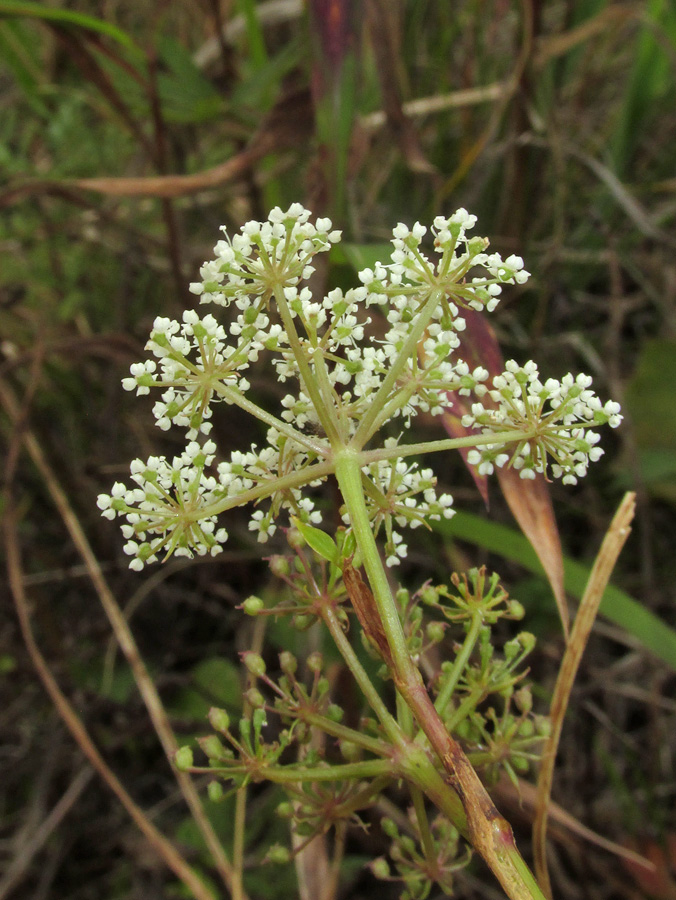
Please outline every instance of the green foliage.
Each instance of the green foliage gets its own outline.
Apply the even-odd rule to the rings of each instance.
[[[634,373],[626,388],[625,400],[635,432],[640,472],[644,486],[652,493],[676,502],[676,417],[674,413],[674,399],[676,395],[676,342],[668,340],[654,340],[643,345]]]
[[[242,687],[240,670],[231,660],[223,657],[215,657],[202,660],[195,665],[190,674],[190,686],[181,689],[170,704],[173,715],[190,719],[196,722],[203,722],[212,706],[222,706],[235,715],[242,709]]]

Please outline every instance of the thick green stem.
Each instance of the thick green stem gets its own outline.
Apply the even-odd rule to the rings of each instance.
[[[534,879],[519,856],[509,824],[498,812],[461,747],[448,733],[422,681],[421,676],[408,651],[397,607],[372,532],[361,484],[362,455],[346,449],[335,454],[335,473],[369,580],[374,602],[389,648],[390,657],[388,661],[396,687],[410,708],[443,766],[449,783],[459,797],[466,816],[470,841],[490,867],[512,900],[541,900],[542,896]]]
[[[371,588],[397,673],[405,680],[412,680],[423,684],[420,675],[409,654],[398,611],[387,578],[373,534],[364,499],[361,476],[362,455],[346,449],[337,453],[335,457],[335,473],[347,510],[351,526],[353,530],[369,580]]]

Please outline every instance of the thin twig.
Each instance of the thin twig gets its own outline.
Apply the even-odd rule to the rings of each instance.
[[[121,648],[126,657],[157,734],[168,759],[172,759],[178,748],[178,744],[155,686],[140,655],[134,639],[123,614],[104,578],[97,560],[84,534],[76,515],[32,431],[26,429],[21,437],[32,460],[42,477],[67,529],[87,568],[89,575]],[[227,888],[231,891],[232,879],[232,867],[218,838],[205,812],[195,787],[187,773],[182,772],[171,766],[185,800],[212,856],[214,865]],[[0,400],[12,421],[17,422],[20,416],[19,405],[8,385],[0,380]]]
[[[630,533],[630,526],[635,510],[635,494],[630,492],[625,495],[607,532],[595,562],[571,632],[570,640],[565,651],[554,690],[550,711],[551,731],[544,748],[538,781],[536,810],[533,828],[533,846],[536,872],[542,891],[551,899],[552,893],[546,858],[546,836],[548,813],[556,756],[571,690],[599,607],[616,561]]]
[[[36,643],[28,610],[28,603],[23,584],[23,569],[21,563],[14,512],[8,502],[4,512],[5,547],[9,581],[22,633],[28,652],[42,682],[62,719],[91,764],[114,793],[148,841],[168,867],[193,893],[196,900],[213,900],[213,895],[166,837],[152,824],[145,813],[140,809],[108,766],[91,739],[74,709],[61,691]]]
[[[41,849],[65,816],[76,802],[82,792],[89,783],[94,773],[92,768],[86,767],[79,772],[50,812],[41,822],[30,838],[22,848],[21,852],[12,862],[7,869],[0,883],[0,900],[4,900],[20,882],[32,860]]]

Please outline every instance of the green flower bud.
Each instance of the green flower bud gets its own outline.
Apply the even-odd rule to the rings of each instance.
[[[174,758],[176,768],[180,771],[188,771],[193,765],[193,753],[191,748],[187,746],[183,746],[176,751]]]
[[[278,805],[276,809],[276,813],[280,818],[289,820],[289,819],[293,818],[294,813],[293,804],[287,801],[283,801]]]
[[[372,861],[370,865],[371,870],[374,876],[379,879],[386,879],[390,877],[390,868],[385,858],[381,857]]]
[[[427,585],[421,589],[419,594],[421,601],[426,605],[436,605],[439,601],[439,593],[437,589],[431,585]]]
[[[207,792],[209,800],[213,802],[217,802],[223,799],[224,793],[223,787],[221,783],[216,781],[213,781],[208,784]]]
[[[515,620],[522,620],[525,614],[525,610],[522,604],[518,600],[510,599],[507,605],[508,614],[511,618]]]
[[[393,820],[389,818],[385,818],[381,820],[381,827],[386,836],[393,840],[398,838],[399,834],[398,830]]]
[[[275,576],[280,577],[288,576],[290,572],[290,567],[288,559],[282,556],[273,556],[269,563],[270,569]]]
[[[262,708],[265,704],[265,699],[260,691],[256,688],[251,688],[243,694],[245,699],[253,709]]]
[[[208,717],[209,721],[212,727],[218,732],[225,733],[228,731],[230,724],[230,719],[228,713],[224,709],[213,707],[209,710]]]
[[[307,666],[310,672],[317,674],[322,671],[323,663],[323,658],[321,653],[317,652],[313,652],[308,657],[306,661]]]
[[[326,711],[326,716],[332,721],[337,723],[341,721],[344,715],[343,711],[341,707],[335,704],[330,704]]]
[[[535,732],[535,726],[534,722],[530,719],[525,719],[519,724],[518,732],[521,737],[532,737]]]
[[[265,606],[263,600],[255,596],[251,596],[246,599],[242,605],[242,608],[246,615],[254,616],[263,610]]]
[[[217,760],[222,759],[227,755],[226,750],[220,739],[215,735],[210,735],[199,740],[200,747],[210,760],[211,758]]]
[[[426,628],[426,634],[427,640],[435,644],[439,643],[444,639],[445,628],[444,624],[439,622],[430,622]]]
[[[247,652],[243,654],[243,662],[248,671],[253,675],[257,677],[262,677],[266,671],[266,666],[264,661],[259,654],[251,652]]]
[[[295,528],[291,528],[287,533],[287,540],[291,548],[296,550],[301,549],[305,545],[305,541],[299,530]]]
[[[532,708],[532,694],[530,689],[526,687],[521,687],[514,695],[514,699],[518,708],[521,712],[526,714],[530,712]]]
[[[519,633],[518,638],[523,648],[526,653],[530,653],[533,649],[536,643],[536,639],[535,635],[529,632],[523,632]]]
[[[296,672],[298,664],[296,657],[288,651],[284,651],[279,654],[280,667],[283,672],[288,675],[292,675]]]
[[[534,720],[537,734],[542,737],[548,737],[551,733],[551,720],[545,716],[536,716]]]
[[[315,616],[304,614],[293,616],[292,623],[295,628],[300,631],[305,631],[315,622]]]
[[[339,742],[340,751],[345,760],[349,762],[355,762],[359,760],[361,756],[361,749],[351,741],[343,740]]]
[[[278,844],[276,844],[270,847],[266,855],[266,859],[271,862],[277,864],[285,864],[289,862],[291,858],[290,850]]]

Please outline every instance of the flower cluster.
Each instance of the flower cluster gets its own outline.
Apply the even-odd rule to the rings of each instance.
[[[240,302],[245,298],[262,298],[267,304],[277,290],[296,285],[302,280],[307,280],[314,271],[312,260],[317,253],[329,250],[331,245],[340,240],[340,232],[332,230],[331,219],[318,219],[314,225],[309,222],[311,213],[296,202],[285,213],[277,207],[271,211],[267,222],[250,221],[243,226],[240,233],[231,239],[225,233],[225,239],[218,242],[214,249],[215,259],[204,264],[200,270],[201,282],[191,284],[190,291],[199,296],[201,302],[213,302],[226,306],[234,299]]]
[[[282,508],[312,524],[321,518],[306,490],[331,473],[331,461],[343,447],[360,453],[392,419],[407,427],[418,413],[437,415],[446,410],[449,391],[478,398],[462,423],[477,430],[477,448],[469,456],[483,474],[509,462],[526,478],[543,471],[573,482],[600,453],[595,426],[620,423],[617,404],[600,405],[585,376],[541,383],[533,363],[521,368],[510,362],[505,373],[488,385],[489,372],[479,365],[473,371],[454,355],[466,326],[461,309],[494,310],[504,284],[523,284],[529,276],[520,257],[487,253],[488,240],[466,236],[477,220],[463,209],[448,218],[436,217],[432,229],[433,253],[428,256],[421,249],[427,230],[421,225],[395,227],[390,261],[359,272],[360,287],[344,292],[338,288],[317,300],[304,282],[314,273],[313,256],[329,250],[341,237],[327,218],[310,223],[310,213],[297,203],[285,211],[274,209],[266,222],[247,222],[236,236],[219,240],[191,290],[202,302],[228,308],[227,321],[189,309],[179,322],[158,316],[146,348],[152,357],[134,365],[122,386],[140,395],[159,392],[152,412],[160,429],[185,428],[188,448],[171,463],[160,457],[132,464],[133,489],[118,484],[98,501],[104,515],[125,517],[126,548],[136,569],[160,553],[217,553],[225,537],[215,518],[231,506],[256,502],[249,526],[261,542],[273,535]],[[397,461],[397,441],[380,438],[383,455],[363,467],[367,507],[376,532],[384,531],[389,565],[398,562],[407,551],[398,528],[452,515],[450,496],[436,498],[432,473]],[[206,474],[217,453],[210,436],[214,406],[217,402],[238,406],[268,426],[266,446],[232,454]],[[259,405],[246,376],[268,356],[279,382],[289,386],[277,416]],[[368,314],[371,307],[387,321],[376,326]]]
[[[448,494],[436,495],[436,478],[431,469],[420,469],[417,463],[408,463],[403,460],[393,462],[380,460],[363,469],[366,480],[366,502],[369,515],[376,537],[382,529],[385,534],[386,562],[388,566],[397,565],[406,556],[407,548],[402,536],[393,526],[416,528],[430,521],[438,521],[443,518],[448,519],[454,515],[452,496]],[[396,447],[396,440],[389,438],[385,443],[386,447]],[[349,516],[344,512],[343,521],[349,525]]]
[[[202,447],[196,442],[190,442],[183,453],[170,463],[163,457],[152,457],[146,462],[134,460],[131,465],[131,477],[136,486],[130,489],[120,482],[114,484],[110,495],[100,494],[97,503],[105,518],[123,517],[126,521],[122,526],[122,532],[127,541],[123,552],[133,557],[129,567],[140,571],[146,562],[157,562],[158,554],[184,556],[219,554],[228,536],[225,528],[217,528],[216,515],[209,512],[209,506],[223,494],[215,478],[205,474],[204,469],[213,462],[215,448],[214,442],[208,442]]]
[[[494,378],[492,391],[482,385],[477,392],[488,397],[487,403],[476,402],[462,420],[463,426],[477,428],[484,434],[497,440],[468,453],[468,462],[478,466],[479,474],[490,474],[495,466],[510,465],[519,472],[522,478],[531,479],[538,473],[562,479],[563,483],[574,484],[586,474],[589,463],[598,460],[604,452],[597,445],[601,437],[593,428],[606,424],[615,429],[622,421],[619,404],[610,400],[604,405],[590,388],[591,377],[581,374],[575,378],[569,373],[560,381],[550,378],[544,384],[540,381],[537,365],[531,361],[522,367],[510,359],[503,374]],[[500,442],[500,435],[520,430],[522,437],[508,444]]]

